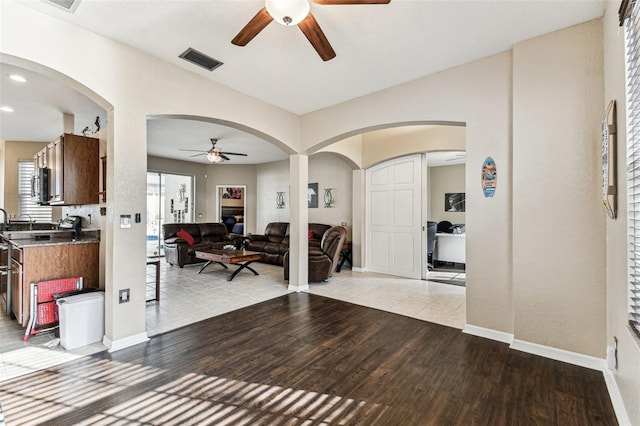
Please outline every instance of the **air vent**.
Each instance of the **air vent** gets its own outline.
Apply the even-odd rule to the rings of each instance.
[[[76,10],[80,2],[80,0],[42,0],[47,3],[52,4],[65,10],[72,13]]]
[[[188,48],[185,52],[182,53],[179,57],[188,61],[204,68],[211,71],[224,64],[223,63],[200,52],[192,48]]]

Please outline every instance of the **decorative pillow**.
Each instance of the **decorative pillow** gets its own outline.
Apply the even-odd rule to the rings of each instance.
[[[314,234],[313,231],[308,231],[308,239],[312,239],[314,238]]]
[[[182,229],[176,233],[176,236],[182,239],[186,240],[189,245],[194,245],[195,241],[194,237],[186,231],[183,229]]]

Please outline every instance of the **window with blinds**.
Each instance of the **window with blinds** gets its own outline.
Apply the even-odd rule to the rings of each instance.
[[[620,22],[625,24],[626,46],[627,78],[627,100],[626,104],[627,116],[627,138],[628,142],[627,157],[628,187],[627,186],[628,208],[629,242],[629,253],[630,257],[629,270],[630,283],[629,288],[629,324],[640,337],[640,42],[640,20],[639,5],[637,1],[624,0],[621,5],[620,12]]]
[[[18,173],[19,177],[18,184],[18,214],[21,219],[26,219],[30,216],[33,221],[52,221],[52,208],[49,206],[42,206],[33,201],[31,190],[31,178],[35,171],[35,165],[33,161],[18,161]]]

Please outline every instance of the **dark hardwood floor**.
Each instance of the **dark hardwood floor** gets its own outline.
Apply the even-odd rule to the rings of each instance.
[[[83,424],[202,424],[295,425],[299,424],[462,425],[567,425],[617,425],[602,373],[512,350],[507,345],[462,333],[455,329],[305,293],[295,293],[213,318],[154,338],[150,342],[110,354],[105,352],[0,384],[0,401],[8,425],[35,424],[60,425]]]

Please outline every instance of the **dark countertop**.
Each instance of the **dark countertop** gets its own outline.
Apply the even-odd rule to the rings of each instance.
[[[20,248],[42,246],[67,245],[74,244],[78,244],[99,243],[101,239],[93,237],[80,237],[79,239],[75,239],[69,237],[65,238],[56,238],[48,240],[42,240],[33,238],[27,239],[9,240],[15,247]]]
[[[6,238],[12,233],[0,234],[3,240],[10,242],[13,246],[18,248],[44,246],[98,243],[100,242],[100,231],[95,229],[84,229],[78,239],[73,239],[73,231],[35,231],[31,233],[23,232],[18,238]],[[48,235],[50,239],[44,239]]]

